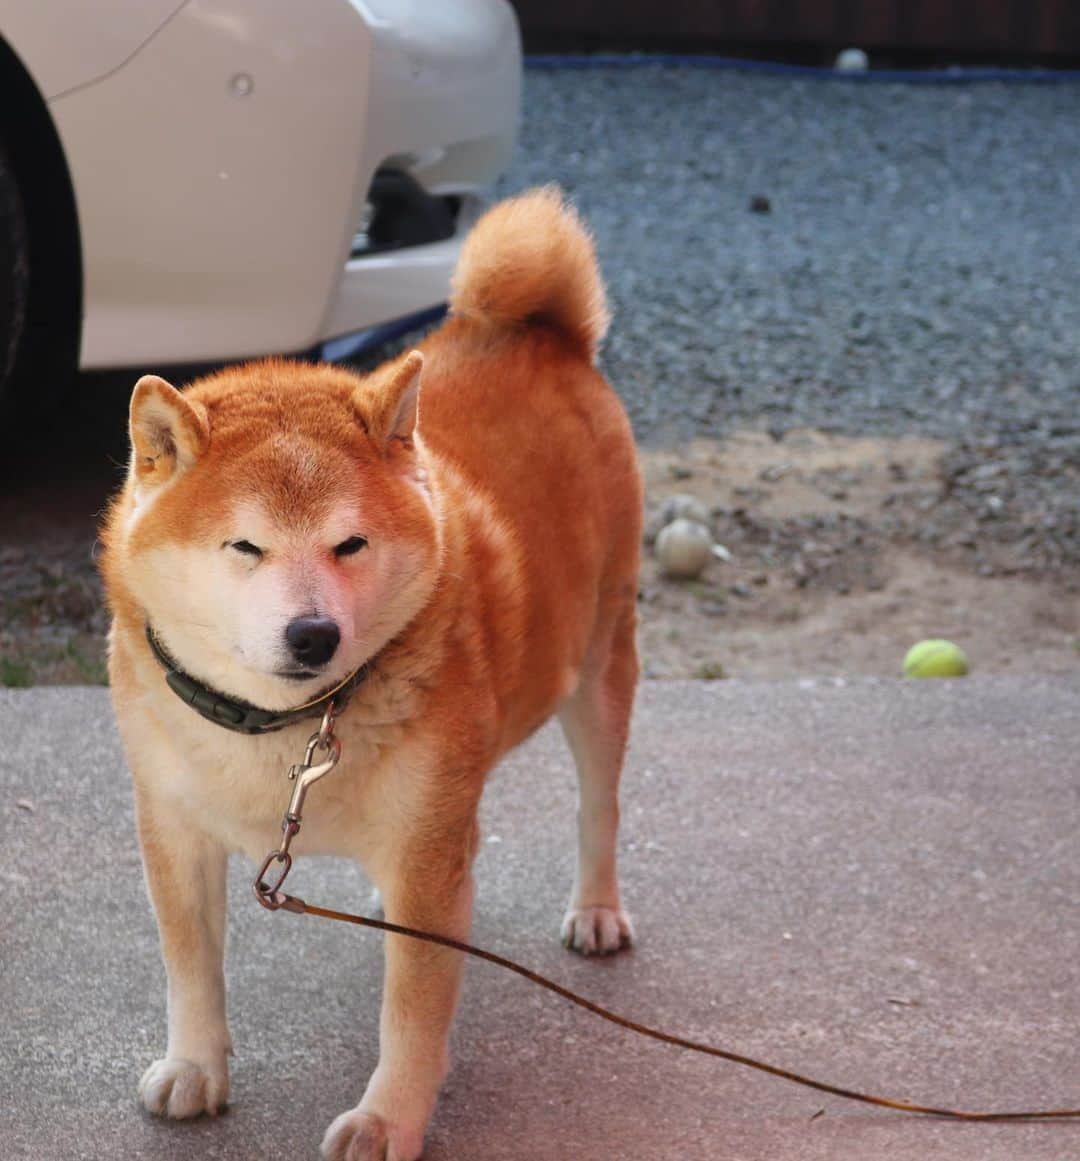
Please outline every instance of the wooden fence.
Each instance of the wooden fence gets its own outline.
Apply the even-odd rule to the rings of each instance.
[[[936,56],[952,54],[1019,59],[1059,56],[1080,57],[1080,0],[513,0],[521,21],[527,50],[558,48],[656,48],[723,51],[725,46],[742,49],[832,50],[853,44],[868,50]]]

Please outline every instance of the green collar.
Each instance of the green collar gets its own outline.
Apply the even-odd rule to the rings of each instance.
[[[302,720],[321,717],[331,700],[335,701],[339,710],[351,693],[368,678],[374,666],[371,661],[366,662],[342,682],[314,700],[288,710],[274,711],[257,707],[243,700],[235,699],[200,682],[182,670],[157,638],[151,626],[147,624],[146,637],[154,657],[165,671],[165,683],[182,701],[207,720],[229,730],[248,735],[255,735],[275,731]]]

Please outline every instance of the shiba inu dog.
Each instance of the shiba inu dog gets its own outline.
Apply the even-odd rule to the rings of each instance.
[[[110,666],[113,700],[134,783],[138,831],[169,982],[166,1054],[146,1070],[138,1090],[149,1111],[176,1119],[217,1112],[228,1101],[230,1044],[223,973],[226,857],[232,851],[260,858],[279,833],[285,769],[300,757],[331,690],[337,690],[342,760],[311,801],[294,849],[357,858],[380,891],[387,919],[466,940],[469,931],[478,803],[486,775],[504,754],[556,713],[572,749],[580,785],[578,865],[561,934],[566,945],[587,954],[614,952],[633,938],[616,878],[617,792],[638,672],[634,627],[643,493],[629,423],[617,397],[593,364],[608,318],[591,239],[557,192],[547,188],[496,205],[464,244],[448,319],[422,346],[369,375],[272,359],[224,370],[179,391],[153,375],[138,380],[130,406],[130,473],[104,524],[102,569],[113,619]],[[417,1159],[448,1063],[447,1045],[462,965],[460,953],[388,935],[379,1061],[358,1106],[333,1120],[322,1142],[325,1157]]]

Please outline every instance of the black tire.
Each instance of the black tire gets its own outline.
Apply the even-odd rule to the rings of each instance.
[[[0,147],[0,410],[9,411],[11,400],[10,388],[23,345],[28,311],[30,276],[28,231],[21,193],[6,154]]]
[[[61,144],[46,103],[21,62],[0,37],[0,474],[9,453],[32,442],[37,433],[66,419],[62,404],[71,400],[79,349],[82,313],[81,249],[73,186]]]

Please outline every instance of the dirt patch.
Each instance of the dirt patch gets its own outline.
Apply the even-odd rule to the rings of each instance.
[[[730,563],[713,559],[699,581],[675,582],[663,579],[648,547],[641,581],[641,649],[646,675],[653,677],[787,677],[808,674],[895,675],[909,646],[923,637],[940,636],[954,640],[968,652],[974,673],[1077,671],[1080,665],[1080,577],[1062,557],[1054,528],[1033,527],[1023,511],[1009,509],[1009,473],[994,459],[972,464],[947,443],[923,438],[847,437],[800,429],[777,439],[766,432],[743,431],[722,442],[695,441],[679,451],[643,451],[647,496],[647,544],[656,535],[664,502],[677,493],[693,494],[710,510],[713,535],[732,555]]]
[[[673,582],[662,579],[647,546],[640,588],[641,648],[647,677],[787,677],[813,674],[894,675],[908,646],[923,637],[944,635],[967,650],[975,673],[1076,671],[1080,666],[1080,539],[1068,498],[1080,495],[1080,465],[1049,453],[1031,465],[1022,449],[980,445],[963,447],[923,438],[853,438],[800,429],[780,435],[744,429],[722,442],[697,441],[679,450],[644,451],[650,540],[664,500],[688,492],[706,504],[715,538],[732,553],[732,562],[711,561],[700,581]],[[103,682],[106,619],[92,556],[98,515],[123,472],[118,451],[112,462],[98,455],[81,475],[26,477],[0,495],[0,685]]]
[[[104,643],[107,624],[99,579],[91,559],[93,533],[85,526],[50,535],[44,543],[33,535],[26,544],[0,546],[0,685],[14,687],[47,684],[103,684],[106,680]]]

